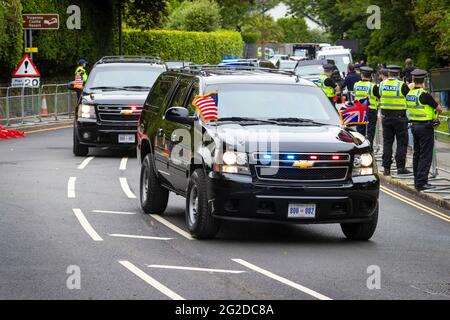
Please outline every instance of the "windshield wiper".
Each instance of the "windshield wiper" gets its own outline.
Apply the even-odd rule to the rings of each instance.
[[[229,122],[227,121],[234,122],[250,122],[265,123],[276,124],[277,122],[277,121],[269,119],[268,120],[255,118],[245,117],[226,117],[218,119],[219,122],[224,122],[222,121]]]
[[[145,86],[124,86],[123,88],[127,89],[138,90],[144,90],[146,91],[151,89],[151,87]]]
[[[122,87],[106,86],[97,86],[99,87],[94,87],[88,88],[91,90],[124,90],[124,88]]]
[[[268,119],[274,121],[275,121],[279,123],[296,123],[301,124],[301,123],[317,125],[330,125],[328,124],[322,123],[315,121],[311,119],[303,118],[288,117],[284,118],[278,118]]]

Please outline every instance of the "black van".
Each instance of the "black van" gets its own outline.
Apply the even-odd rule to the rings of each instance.
[[[138,127],[138,157],[142,162],[140,189],[141,206],[146,213],[161,214],[165,211],[170,191],[186,198],[186,219],[188,230],[196,238],[211,238],[215,236],[223,219],[307,224],[322,223],[340,223],[344,233],[349,239],[368,240],[376,229],[378,213],[379,179],[375,160],[369,142],[361,135],[342,126],[338,113],[321,90],[311,82],[300,78],[291,72],[253,67],[190,66],[179,71],[162,73],[147,97]],[[199,95],[205,95],[217,92],[218,120],[205,123],[191,103]]]

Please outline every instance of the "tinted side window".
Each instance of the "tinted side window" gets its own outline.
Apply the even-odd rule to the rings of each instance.
[[[189,115],[192,116],[195,114],[196,110],[192,103],[192,102],[197,95],[199,94],[199,90],[197,86],[195,86],[191,88],[189,96],[184,107],[188,109],[189,111]]]
[[[145,107],[153,110],[157,112],[162,106],[166,97],[170,90],[172,86],[174,78],[170,77],[165,77],[160,80],[156,82],[151,91],[149,95],[145,104]]]
[[[175,95],[172,101],[171,107],[183,107],[185,102],[185,101],[188,91],[190,83],[187,81],[182,80],[179,84],[175,93]]]

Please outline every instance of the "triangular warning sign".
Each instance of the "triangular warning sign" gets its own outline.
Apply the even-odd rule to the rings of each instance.
[[[25,54],[21,61],[18,65],[14,72],[12,73],[12,77],[40,77],[40,74],[37,68],[34,64],[32,60],[29,56],[28,54]]]

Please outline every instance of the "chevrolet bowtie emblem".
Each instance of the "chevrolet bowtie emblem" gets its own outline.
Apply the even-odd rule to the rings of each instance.
[[[132,115],[133,113],[133,111],[131,110],[121,110],[120,114],[123,115]]]
[[[302,160],[300,161],[295,161],[292,166],[303,169],[309,168],[314,166],[314,162],[310,161],[306,161]]]

